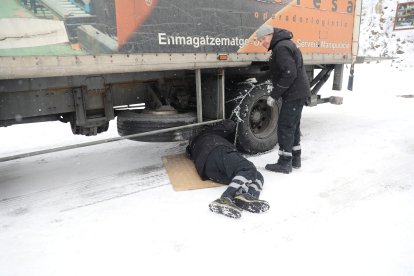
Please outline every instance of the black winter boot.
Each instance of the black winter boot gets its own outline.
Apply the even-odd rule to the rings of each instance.
[[[231,218],[239,218],[241,217],[242,209],[239,207],[234,203],[234,199],[232,199],[228,197],[222,197],[220,198],[215,200],[209,204],[209,209],[213,212],[215,213],[224,215]]]
[[[296,169],[299,169],[301,166],[301,150],[296,150],[298,151],[292,151],[292,167]]]
[[[292,172],[292,157],[290,156],[279,156],[279,159],[277,163],[275,164],[267,164],[265,167],[265,169],[276,172],[288,174],[291,172]]]
[[[270,207],[268,202],[263,200],[261,200],[254,196],[248,193],[242,193],[244,194],[237,195],[234,199],[236,205],[242,209],[254,213],[262,213],[268,211]]]

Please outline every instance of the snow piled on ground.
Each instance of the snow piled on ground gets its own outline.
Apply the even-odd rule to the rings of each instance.
[[[360,47],[359,50],[359,55],[363,56],[378,57],[390,57],[395,58],[392,63],[393,67],[401,69],[408,68],[414,68],[414,29],[406,30],[394,30],[394,21],[396,13],[397,1],[394,0],[363,0]],[[410,2],[408,1],[398,1],[399,3]]]
[[[337,94],[344,96],[344,104],[340,106],[326,105],[304,109],[302,122],[303,142],[303,167],[289,175],[281,175],[264,170],[264,165],[277,159],[277,149],[267,153],[248,157],[265,176],[265,184],[262,198],[269,201],[271,208],[268,213],[258,215],[245,212],[239,221],[210,213],[207,205],[224,191],[225,187],[179,192],[173,191],[161,161],[161,156],[184,151],[184,143],[149,144],[125,141],[0,163],[0,261],[1,275],[253,275],[384,275],[403,276],[414,275],[414,197],[412,165],[414,161],[414,107],[413,88],[405,81],[413,76],[413,71],[398,71],[388,63],[357,65],[355,75],[354,92],[344,91]],[[0,128],[1,137],[0,156],[46,147],[84,141],[85,137],[73,136],[68,125],[56,122]],[[112,122],[108,136],[116,136],[116,130]],[[332,95],[327,86],[321,94]],[[393,82],[382,81],[391,78]]]

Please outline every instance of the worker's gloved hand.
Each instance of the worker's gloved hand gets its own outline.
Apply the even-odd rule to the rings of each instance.
[[[267,99],[267,105],[271,107],[274,106],[275,102],[275,99],[273,97],[269,96]]]

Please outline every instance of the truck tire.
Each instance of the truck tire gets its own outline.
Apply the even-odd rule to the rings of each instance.
[[[238,124],[238,135],[237,139],[239,148],[243,151],[252,154],[263,152],[273,149],[277,143],[277,128],[281,102],[276,102],[271,108],[267,104],[267,98],[269,97],[268,84],[265,83],[256,85],[252,83],[242,83],[238,85],[237,84],[236,93],[232,93],[233,97],[228,101],[231,114],[230,117],[235,120],[241,120]]]
[[[186,125],[197,122],[197,118],[195,113],[175,113],[177,114],[163,113],[159,114],[139,112],[129,111],[122,111],[117,114],[117,127],[119,136],[124,136],[139,133]],[[192,135],[194,131],[190,128],[152,135],[133,138],[130,140],[149,142],[164,142],[188,140]]]

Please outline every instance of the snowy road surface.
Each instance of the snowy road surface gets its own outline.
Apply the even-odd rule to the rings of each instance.
[[[326,105],[304,109],[302,124],[303,167],[289,175],[281,175],[265,171],[264,165],[277,159],[277,149],[262,155],[248,157],[265,176],[265,184],[262,198],[269,201],[271,208],[268,213],[257,215],[244,212],[240,220],[234,220],[211,213],[207,205],[224,191],[224,187],[174,193],[161,162],[161,156],[182,152],[186,143],[168,143],[152,144],[124,141],[0,163],[0,275],[60,275],[335,275],[414,275],[414,98],[397,96],[414,94],[412,83],[413,72],[396,71],[385,64],[356,66],[355,91],[337,93],[344,96],[344,104],[340,106]],[[0,157],[24,152],[91,140],[86,137],[71,136],[69,125],[59,123],[41,123],[0,128]],[[116,136],[116,128],[112,122],[110,131],[93,139]]]

